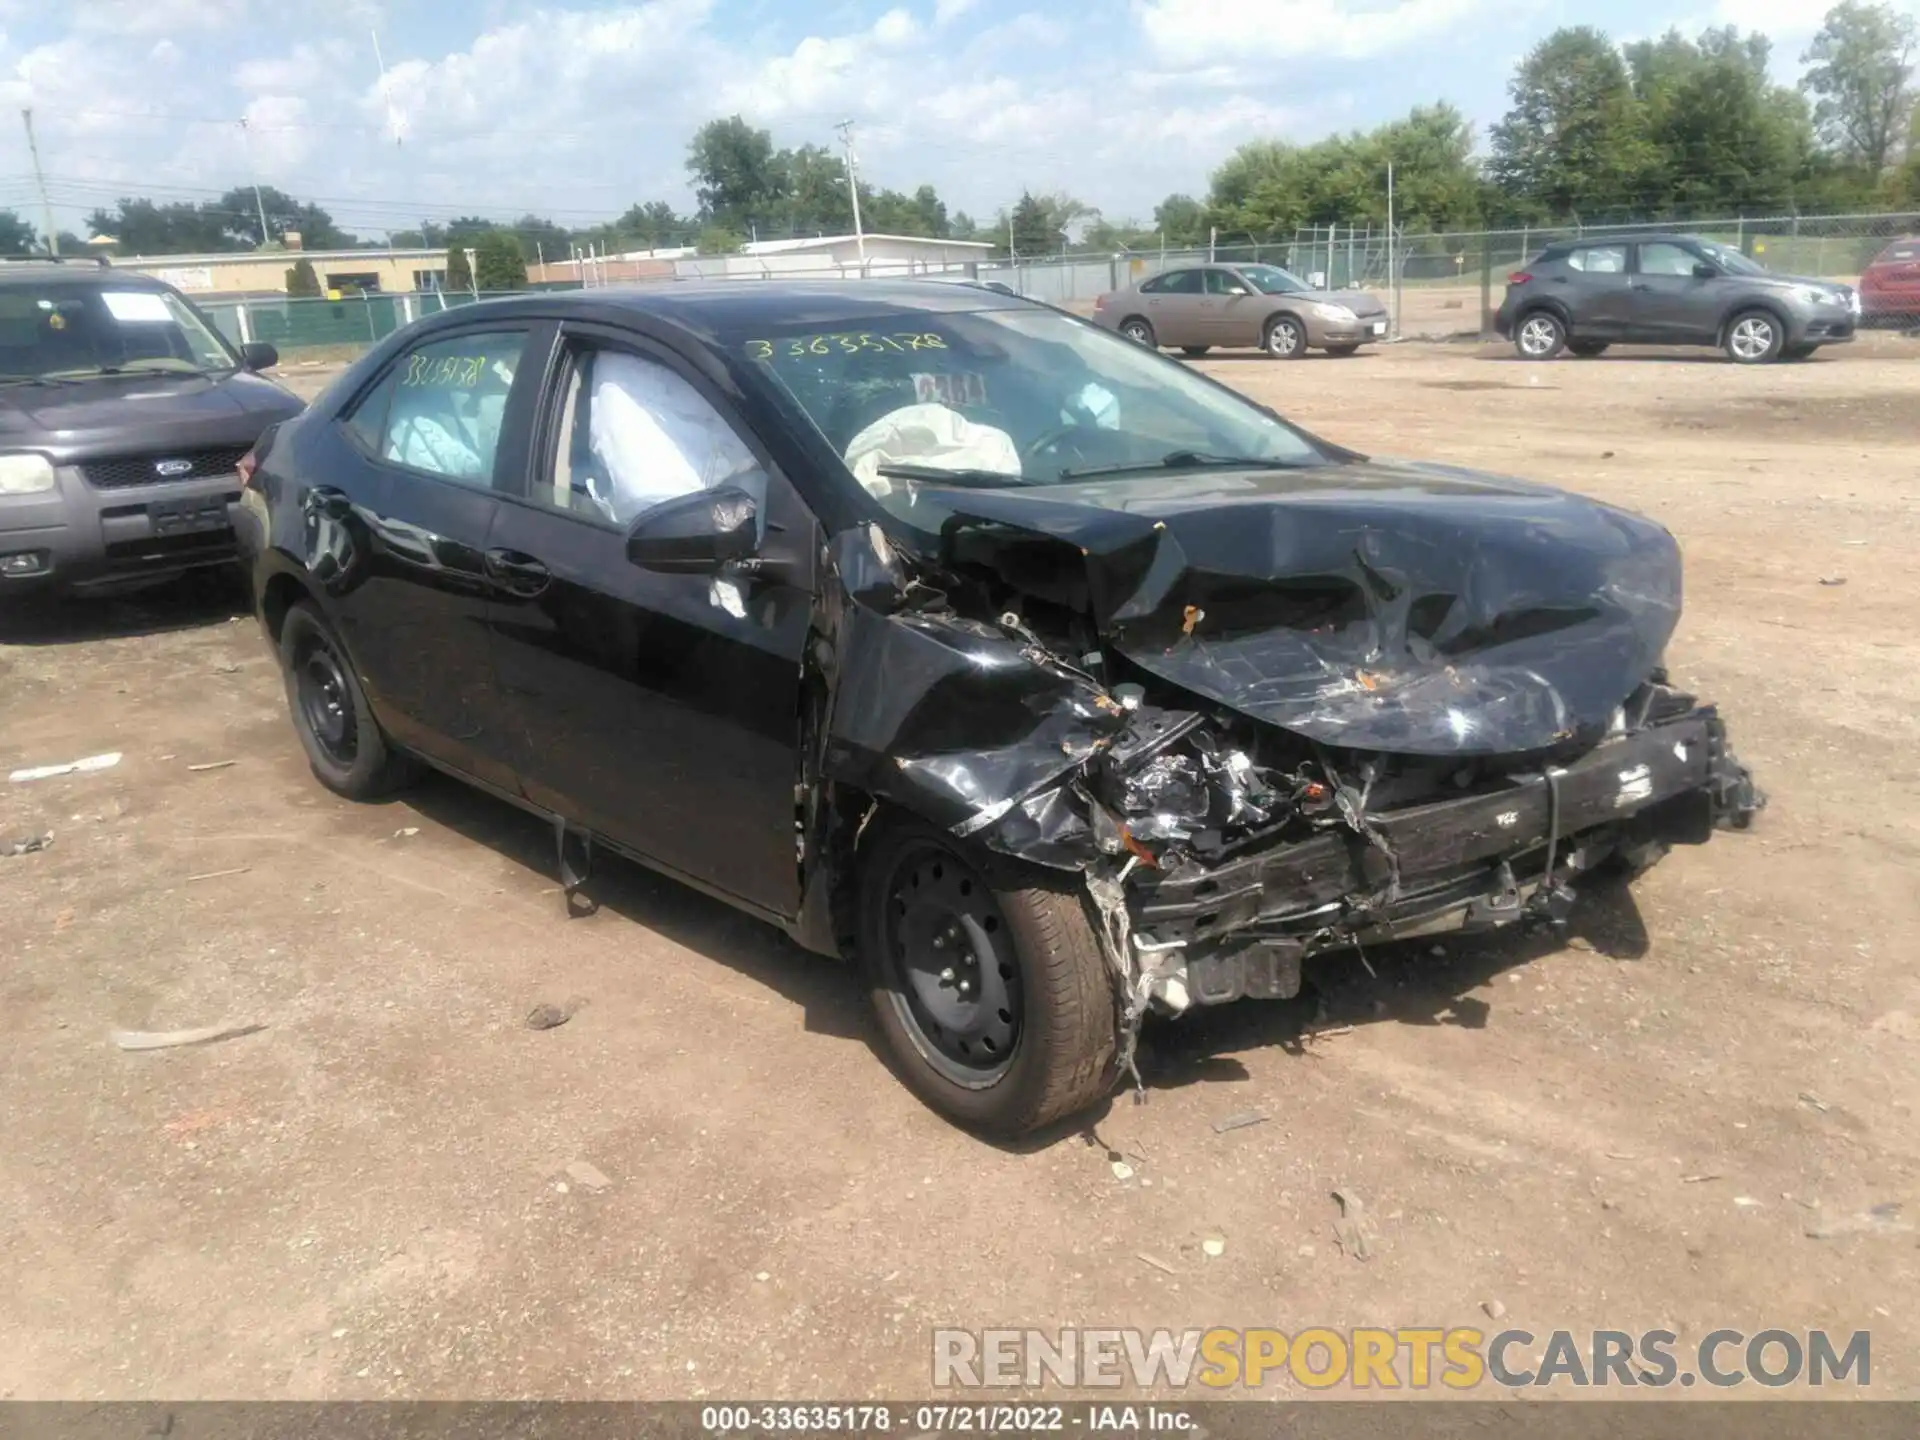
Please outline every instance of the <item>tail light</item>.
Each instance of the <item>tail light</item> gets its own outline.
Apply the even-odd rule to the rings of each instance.
[[[249,449],[236,463],[236,470],[242,489],[251,489],[258,467],[257,449]]]
[[[1530,272],[1522,271],[1517,271],[1509,274],[1507,278],[1509,284],[1518,286],[1529,283],[1533,278]]]

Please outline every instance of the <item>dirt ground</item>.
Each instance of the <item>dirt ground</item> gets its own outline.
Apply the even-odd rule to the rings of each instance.
[[[1755,831],[1676,853],[1633,888],[1589,895],[1566,942],[1506,938],[1317,966],[1300,1001],[1228,1008],[1150,1034],[1145,1104],[1120,1096],[1083,1126],[1011,1149],[974,1141],[924,1111],[881,1065],[851,976],[716,903],[612,860],[594,881],[598,913],[566,919],[539,824],[445,781],[375,807],[336,801],[307,774],[265,644],[220,588],[192,587],[45,616],[0,616],[0,771],[119,750],[112,770],[0,787],[0,842],[51,829],[51,849],[0,860],[0,1397],[904,1396],[928,1392],[932,1326],[1324,1326],[1503,1325],[1678,1329],[1683,1347],[1714,1327],[1871,1329],[1875,1393],[1920,1393],[1920,976],[1920,341],[1873,335],[1831,358],[1755,371],[1673,354],[1525,365],[1493,346],[1400,345],[1344,361],[1217,358],[1204,367],[1329,437],[1373,453],[1428,457],[1547,479],[1651,514],[1678,533],[1690,568],[1675,674],[1720,704],[1773,802]],[[202,1048],[123,1054],[108,1032],[231,1022],[266,1028]],[[1364,1196],[1379,1242],[1364,1262],[1334,1243],[1334,1188]],[[526,1029],[532,1005],[585,1001],[561,1029]],[[1267,1121],[1218,1134],[1212,1122],[1251,1110]],[[567,1179],[575,1160],[602,1171],[604,1189]]]

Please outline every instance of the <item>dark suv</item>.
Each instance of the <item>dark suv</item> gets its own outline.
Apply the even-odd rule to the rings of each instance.
[[[0,602],[18,591],[129,588],[234,558],[233,534],[226,506],[239,498],[238,462],[267,427],[299,413],[303,402],[258,373],[278,362],[271,345],[246,345],[236,352],[183,296],[162,282],[91,261],[75,263],[0,260]]]
[[[1550,360],[1565,350],[1577,356],[1594,357],[1614,343],[1720,347],[1737,364],[1805,359],[1820,345],[1851,341],[1860,315],[1860,298],[1849,285],[1773,274],[1736,249],[1691,236],[1653,235],[1623,238],[1564,241],[1549,246],[1523,270],[1512,274],[1495,322],[1499,334],[1512,339],[1521,358]]]

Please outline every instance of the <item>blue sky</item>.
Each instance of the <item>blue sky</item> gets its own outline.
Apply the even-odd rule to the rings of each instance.
[[[1204,192],[1209,169],[1241,142],[1262,136],[1301,140],[1390,118],[1417,102],[1450,99],[1483,127],[1502,113],[1514,60],[1559,24],[1596,23],[1621,38],[1730,21],[1774,36],[1776,70],[1787,80],[1829,0],[1311,0],[556,0],[544,5],[489,0],[0,0],[0,87],[8,160],[0,166],[0,202],[39,222],[17,109],[32,105],[59,224],[78,230],[83,213],[123,192],[194,200],[257,176],[298,196],[320,199],[346,227],[371,235],[464,210],[506,215],[528,210],[583,224],[652,198],[690,205],[683,160],[688,136],[703,119],[739,111],[785,144],[832,143],[834,121],[856,120],[863,175],[882,185],[936,184],[951,206],[986,218],[1026,188],[1067,191],[1113,217],[1144,217],[1169,190]],[[376,30],[387,73],[383,88],[372,42]]]

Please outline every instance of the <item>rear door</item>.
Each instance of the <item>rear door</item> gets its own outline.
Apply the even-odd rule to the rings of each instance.
[[[493,667],[487,624],[491,582],[483,562],[503,480],[524,465],[525,427],[550,326],[539,321],[438,331],[398,356],[348,410],[328,473],[301,497],[309,559],[382,724],[401,743],[503,790],[514,787],[517,750]]]
[[[1712,344],[1716,342],[1720,312],[1726,297],[1726,279],[1716,273],[1711,279],[1695,274],[1695,267],[1707,263],[1705,256],[1684,245],[1668,241],[1637,243],[1635,267],[1631,274],[1625,339],[1658,344]]]
[[[1576,246],[1566,257],[1563,276],[1554,278],[1550,289],[1561,297],[1572,317],[1572,332],[1577,338],[1610,341],[1624,339],[1628,328],[1629,290],[1629,246],[1623,243]]]
[[[815,522],[723,396],[672,350],[620,331],[582,325],[566,327],[540,403],[536,438],[519,492],[503,502],[484,559],[498,582],[491,614],[496,662],[520,740],[521,787],[526,798],[669,869],[777,916],[797,911],[796,798],[801,657],[811,607],[810,566]],[[762,556],[777,561],[781,579],[656,573],[626,559],[626,533],[651,504],[724,483],[761,496]]]
[[[1196,269],[1173,270],[1143,285],[1141,293],[1146,298],[1148,318],[1154,329],[1156,339],[1161,345],[1174,346],[1212,343],[1205,338],[1202,320],[1205,297],[1203,271]]]

